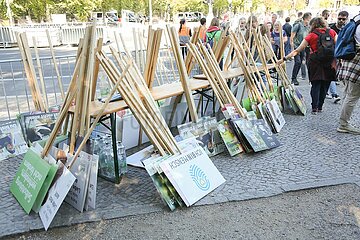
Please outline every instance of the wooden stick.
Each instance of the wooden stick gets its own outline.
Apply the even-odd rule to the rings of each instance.
[[[64,119],[67,115],[73,99],[77,93],[79,89],[77,88],[73,89],[69,92],[69,100],[66,102],[64,102],[62,109],[59,116],[56,121],[53,129],[45,145],[41,154],[42,159],[43,158],[48,155],[49,152],[51,147],[53,144],[56,138],[57,134],[61,128],[62,124]]]
[[[190,114],[192,121],[197,122],[198,120],[198,116],[196,110],[195,105],[190,86],[189,81],[189,79],[186,70],[185,64],[180,52],[180,45],[178,41],[178,37],[177,37],[175,28],[168,25],[166,26],[169,34],[172,47],[179,71],[180,75],[180,78],[188,106]]]
[[[95,62],[94,67],[92,83],[91,88],[91,101],[94,101],[96,93],[97,82],[99,70],[99,66],[100,64],[97,58],[95,58],[95,54],[101,51],[103,43],[103,38],[99,38],[97,41],[97,44],[96,49],[94,55]]]
[[[45,111],[48,112],[48,101],[45,84],[44,81],[43,73],[42,71],[41,64],[40,60],[37,46],[36,42],[36,38],[37,37],[33,36],[33,42],[36,59],[38,72],[41,85],[42,90],[42,94],[44,98]]]
[[[264,51],[261,47],[261,45],[258,34],[254,31],[253,33],[255,41],[256,46],[258,50],[258,53],[260,57],[260,59],[263,65],[265,74],[268,82],[269,84],[269,88],[271,92],[274,92],[274,89],[272,81],[267,65],[266,57],[265,56]]]
[[[114,36],[118,52],[120,57],[121,57],[121,53],[120,42],[118,34],[115,30],[114,32]]]
[[[51,39],[50,34],[48,29],[46,29],[46,33],[49,45],[52,58],[54,66],[58,81],[58,84],[60,89],[62,100],[64,100],[65,96],[63,88],[63,84],[62,82],[60,73],[58,67],[55,57],[54,51]]]
[[[32,60],[31,52],[30,51],[27,40],[26,33],[21,33],[17,35],[18,42],[20,42],[19,47],[23,60],[25,69],[33,99],[34,105],[36,109],[41,111],[45,111],[43,100],[40,93],[36,77],[34,66]]]

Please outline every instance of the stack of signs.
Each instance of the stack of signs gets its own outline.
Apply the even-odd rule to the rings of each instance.
[[[229,152],[230,156],[234,156],[244,151],[240,143],[234,134],[228,122],[228,120],[224,119],[219,122],[218,123],[218,129],[221,136]]]
[[[163,157],[159,157],[152,157],[147,159],[143,161],[143,163],[147,172],[151,178],[157,190],[165,204],[169,207],[171,211],[172,211],[179,207],[184,207],[185,205],[184,201],[183,201],[178,193],[172,184],[159,166],[161,162],[165,161],[169,156]]]
[[[98,172],[98,161],[99,159],[97,155],[92,155],[82,151],[76,161],[72,166],[70,170],[72,174],[76,177],[76,181],[72,186],[65,200],[68,203],[79,211],[83,213],[83,210],[95,209],[96,205],[97,174]],[[68,155],[68,161],[66,167],[70,165],[72,160],[72,156]]]
[[[225,147],[224,143],[221,139],[219,132],[217,128],[217,122],[215,118],[205,117],[201,119],[196,123],[191,122],[178,126],[179,135],[184,139],[195,137],[198,141],[198,142],[209,156],[214,156],[224,151]]]
[[[38,113],[30,113],[22,114],[21,116],[21,120],[25,137],[27,142],[31,145],[33,143],[37,141],[47,139],[49,136],[54,127],[55,123],[58,113],[44,113],[40,112],[40,113],[36,112]]]
[[[259,119],[255,120],[251,120],[252,125],[253,123],[254,128],[260,135],[269,149],[271,149],[280,146],[280,142],[278,140],[275,136],[270,128],[263,119]]]
[[[295,88],[293,92],[292,96],[297,106],[302,114],[305,115],[306,113],[306,107],[305,100],[301,93],[300,93],[298,89]]]
[[[235,134],[247,153],[252,152],[257,152],[269,149],[265,143],[261,136],[249,120],[244,119],[240,118],[241,119],[237,119],[230,121],[230,123]]]
[[[189,207],[226,181],[214,165],[202,147],[198,146],[181,154],[170,157],[155,157],[142,161],[145,167],[162,199],[172,211],[179,207]]]
[[[45,228],[47,230],[50,224],[68,192],[75,180],[75,178],[60,161],[56,162],[56,160],[50,156],[43,159],[39,156],[42,149],[40,146],[36,146],[30,148],[24,156],[24,159],[20,166],[10,187],[11,192],[23,208],[28,215],[31,210],[38,212]]]
[[[23,136],[20,124],[19,124],[18,120],[10,120],[6,121],[1,121],[0,124],[0,161],[10,157],[25,153],[26,152],[28,148]]]
[[[258,109],[263,119],[266,120],[269,125],[273,131],[275,133],[279,133],[282,128],[285,124],[285,120],[277,103],[275,99],[270,100],[272,101],[267,101],[265,104],[261,103],[258,104]]]
[[[181,198],[188,207],[192,205],[208,194],[219,186],[225,182],[225,180],[221,174],[201,147],[198,147],[179,155],[173,156],[161,162],[160,167],[173,186],[181,197]]]

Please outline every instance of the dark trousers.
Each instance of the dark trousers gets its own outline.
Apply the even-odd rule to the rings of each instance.
[[[326,95],[328,89],[330,84],[330,81],[327,81],[319,80],[317,81],[312,81],[311,84],[311,86],[312,84],[310,93],[311,95],[312,101],[311,105],[313,110],[322,110],[322,109]]]
[[[273,45],[273,49],[274,53],[277,58],[277,59],[281,59],[280,48],[281,47],[277,45]]]
[[[187,47],[185,46],[181,46],[182,54],[184,60],[187,54]]]
[[[292,82],[296,81],[297,77],[298,74],[300,69],[301,69],[302,61],[303,61],[305,56],[305,52],[303,51],[301,52],[294,57],[295,62],[294,65],[292,73],[292,78],[291,76]]]

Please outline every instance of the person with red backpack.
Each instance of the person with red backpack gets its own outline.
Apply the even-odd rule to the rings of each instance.
[[[326,27],[328,26],[322,17],[315,17],[310,22],[310,33],[304,38],[299,47],[278,62],[280,64],[303,51],[309,45],[311,50],[307,66],[308,70],[309,79],[311,83],[311,92],[310,92],[312,100],[312,114],[317,114],[318,112],[322,112],[322,109],[328,88],[329,88],[330,82],[336,78],[336,62],[334,56],[334,49],[337,37],[336,31]]]

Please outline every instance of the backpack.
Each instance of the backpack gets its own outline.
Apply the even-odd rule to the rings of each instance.
[[[212,34],[209,38],[207,35],[206,39],[206,43],[210,45],[211,49],[213,47],[214,43],[214,39],[216,35],[219,30],[212,32]]]
[[[356,29],[360,23],[360,20],[359,20],[355,22],[352,18],[349,23],[344,26],[340,31],[338,35],[337,41],[335,47],[335,57],[339,59],[350,60],[354,58],[356,54],[356,41],[354,37],[355,35]]]
[[[334,58],[335,44],[333,37],[329,34],[330,30],[328,27],[325,32],[326,33],[321,33],[317,31],[313,31],[318,37],[317,48],[317,52],[314,52],[311,54],[313,59],[317,61],[322,64],[331,64]]]

